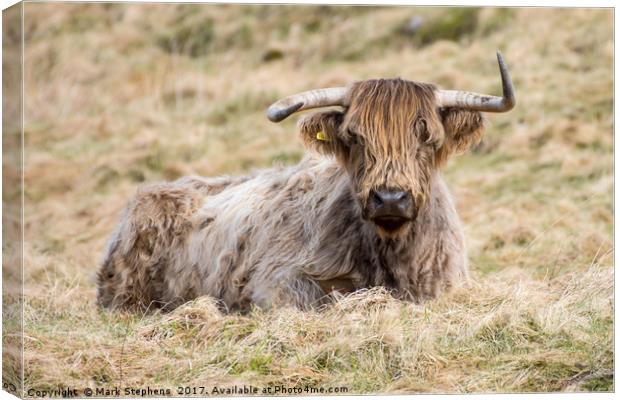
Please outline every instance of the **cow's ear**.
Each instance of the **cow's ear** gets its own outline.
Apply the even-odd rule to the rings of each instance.
[[[476,111],[463,110],[454,108],[444,108],[439,110],[440,116],[444,129],[445,135],[445,139],[442,146],[438,150],[437,159],[440,164],[444,163],[450,155],[464,152],[471,146],[479,142],[483,135],[486,124],[486,120],[480,112]]]
[[[304,143],[308,148],[316,151],[322,154],[342,155],[346,148],[339,134],[341,125],[344,118],[344,113],[340,111],[325,111],[311,114],[306,116],[299,120],[298,127]]]

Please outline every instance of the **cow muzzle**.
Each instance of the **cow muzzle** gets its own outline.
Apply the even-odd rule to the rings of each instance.
[[[397,232],[406,224],[415,218],[415,211],[414,202],[410,192],[394,189],[387,189],[383,190],[374,190],[370,192],[367,208],[367,215],[370,220],[382,230],[388,234],[392,234]]]

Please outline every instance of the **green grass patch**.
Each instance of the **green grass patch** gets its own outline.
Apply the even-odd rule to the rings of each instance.
[[[421,45],[425,46],[437,41],[442,40],[458,41],[474,32],[477,26],[479,9],[473,8],[446,8],[436,16],[423,21],[420,28],[414,35],[414,40]]]

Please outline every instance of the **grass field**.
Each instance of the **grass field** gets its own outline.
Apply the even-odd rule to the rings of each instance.
[[[203,5],[57,4],[26,3],[25,133],[26,137],[24,361],[26,389],[52,389],[60,387],[159,387],[177,392],[177,387],[228,385],[346,387],[349,393],[609,391],[613,389],[613,72],[613,10],[598,9],[479,9],[376,7],[296,7]],[[94,278],[105,244],[126,202],[140,185],[193,173],[202,175],[239,174],[278,163],[293,164],[305,153],[296,132],[294,118],[272,125],[263,112],[276,98],[299,91],[375,77],[395,77],[435,83],[442,87],[500,94],[495,54],[499,48],[510,66],[519,101],[512,113],[489,115],[490,125],[480,146],[450,162],[444,173],[466,228],[473,283],[451,294],[422,305],[399,302],[379,288],[355,293],[324,310],[301,313],[292,309],[256,310],[247,315],[221,315],[210,298],[201,298],[168,314],[134,315],[97,309]],[[5,378],[17,374],[5,360]],[[5,133],[5,141],[17,137],[18,131]],[[417,30],[411,26],[412,18],[423,23]]]

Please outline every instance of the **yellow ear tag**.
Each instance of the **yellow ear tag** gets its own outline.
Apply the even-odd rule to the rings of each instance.
[[[317,140],[324,141],[329,141],[329,140],[323,131],[318,131],[316,135]]]

